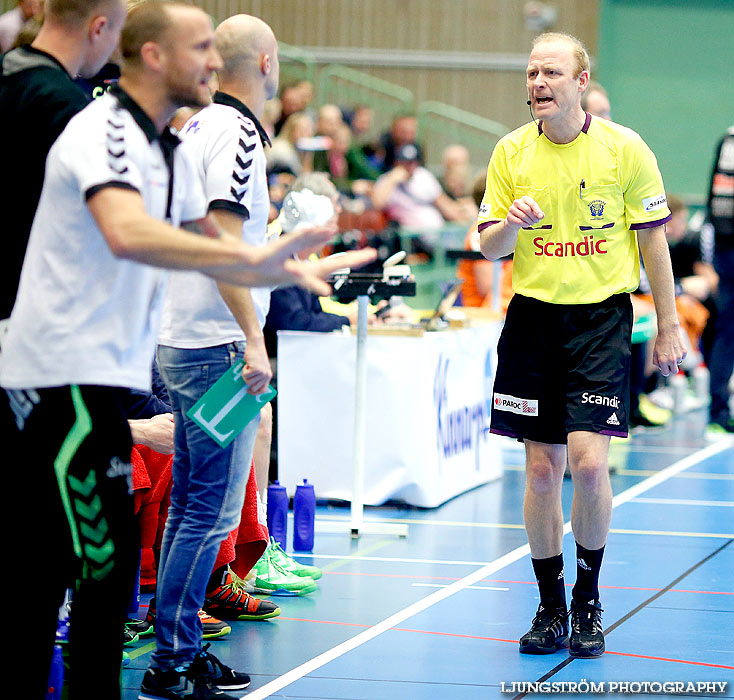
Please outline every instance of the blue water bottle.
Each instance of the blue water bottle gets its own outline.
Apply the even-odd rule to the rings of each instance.
[[[314,543],[316,499],[313,485],[308,483],[304,478],[304,484],[297,485],[294,500],[294,520],[293,549],[297,551],[313,551]]]
[[[65,601],[60,608],[58,618],[55,644],[53,650],[47,686],[47,690],[45,700],[61,700],[64,680],[64,663],[62,645],[68,641],[69,627],[69,603],[71,598],[69,590],[67,590]]]
[[[64,677],[64,667],[62,647],[57,642],[54,646],[49,675],[46,695],[44,700],[61,700]]]
[[[268,488],[267,520],[267,524],[270,536],[274,538],[281,546],[285,551],[287,539],[287,524],[289,505],[289,500],[286,488],[276,480]]]

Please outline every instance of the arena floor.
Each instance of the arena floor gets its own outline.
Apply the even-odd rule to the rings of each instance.
[[[231,635],[214,641],[211,649],[222,661],[253,676],[247,698],[306,698],[310,700],[465,700],[514,699],[546,692],[560,698],[604,690],[607,697],[638,692],[662,697],[734,697],[734,440],[706,441],[703,436],[705,416],[695,412],[673,420],[665,429],[647,430],[612,444],[611,459],[614,510],[601,581],[607,653],[599,660],[572,660],[564,649],[550,656],[520,656],[516,643],[535,613],[538,601],[522,521],[523,453],[508,440],[504,478],[457,497],[435,510],[394,507],[366,508],[366,520],[408,523],[409,537],[365,535],[352,542],[347,534],[317,534],[314,555],[301,560],[324,568],[317,592],[306,597],[277,597],[282,616],[265,622],[234,622]],[[149,638],[127,648],[132,662],[123,671],[124,700],[135,699],[153,645]],[[319,506],[316,519],[349,520],[348,507]],[[565,541],[566,572],[575,572],[573,539],[567,522]],[[572,486],[564,479],[564,514],[569,520]],[[569,598],[574,576],[567,576]]]

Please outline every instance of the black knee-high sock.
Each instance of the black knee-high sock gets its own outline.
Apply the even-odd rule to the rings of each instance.
[[[541,605],[547,609],[566,608],[566,602],[564,582],[564,573],[563,556],[560,554],[552,557],[539,559],[531,558],[534,571],[539,588]]]
[[[599,598],[598,580],[604,551],[604,547],[596,550],[587,550],[576,542],[577,558],[577,579],[572,591],[572,596],[574,600],[586,603],[592,600],[597,602]]]

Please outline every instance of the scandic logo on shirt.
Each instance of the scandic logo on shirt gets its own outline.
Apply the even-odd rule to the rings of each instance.
[[[495,393],[494,396],[493,406],[495,410],[499,410],[506,411],[522,415],[533,416],[538,416],[538,400],[526,399],[519,398],[509,395]]]
[[[666,206],[667,202],[665,192],[656,196],[642,199],[643,209],[647,212],[656,210],[661,209]]]
[[[607,239],[599,239],[595,241],[593,235],[585,236],[576,242],[572,241],[563,242],[547,241],[542,237],[537,237],[533,239],[533,243],[537,250],[534,254],[535,256],[558,257],[584,257],[597,254],[601,255],[605,254],[609,251],[603,246],[607,243]]]

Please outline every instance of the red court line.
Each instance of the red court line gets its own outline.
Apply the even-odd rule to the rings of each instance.
[[[361,576],[368,577],[391,578],[404,578],[426,580],[439,580],[454,581],[461,580],[457,577],[435,576],[426,576],[411,574],[387,574],[360,572],[324,571],[323,575]],[[652,591],[655,592],[664,590],[660,588],[600,585],[599,589]],[[665,592],[694,593],[707,594],[714,595],[734,595],[734,592],[678,589],[670,589]],[[536,586],[538,584],[534,581],[484,579],[480,583],[504,583],[530,585]],[[569,588],[573,586],[572,582],[564,585]]]
[[[661,661],[689,665],[694,665],[731,670],[734,670],[734,666],[732,666],[654,656],[612,651],[607,650],[606,654],[637,658]],[[394,632],[406,632],[458,638],[471,639],[482,641],[492,641],[517,644],[517,640],[511,640],[499,638],[443,632],[405,628],[390,628]],[[372,627],[366,624],[287,617],[280,616],[279,620],[297,621],[302,622],[366,628]]]
[[[607,654],[617,655],[638,658],[656,660],[669,662],[718,668],[734,670],[734,666],[706,663],[687,660],[673,659],[668,658],[636,654],[610,651],[606,651]]]

